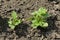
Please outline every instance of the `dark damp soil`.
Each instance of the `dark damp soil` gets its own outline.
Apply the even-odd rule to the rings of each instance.
[[[60,0],[0,0],[0,40],[60,40]],[[32,29],[30,25],[30,22],[27,22],[25,19],[30,17],[30,13],[32,13],[32,12],[37,10],[41,7],[46,7],[48,11],[48,13],[52,15],[53,16],[49,17],[47,21],[48,21],[49,25],[46,29],[44,29],[40,27],[39,27],[36,29]],[[20,24],[12,31],[9,27],[7,22],[9,17],[11,16],[10,13],[11,15],[11,11],[12,11],[15,10],[20,18],[24,20],[25,21]]]

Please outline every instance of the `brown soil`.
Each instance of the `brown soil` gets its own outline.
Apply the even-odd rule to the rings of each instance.
[[[60,40],[60,13],[59,15],[60,11],[60,0],[0,0],[0,40]],[[41,7],[46,7],[48,11],[49,14],[51,14],[51,17],[47,19],[49,20],[47,20],[49,24],[48,28],[44,29],[40,27],[39,27],[36,29],[32,30],[32,28],[30,26],[30,22],[27,22],[25,19],[30,17],[30,13],[32,13],[32,12],[37,10]],[[21,23],[23,24],[19,24],[14,30],[15,31],[11,31],[11,29],[10,29],[7,22],[9,17],[11,16],[10,13],[11,15],[11,11],[15,10],[18,14],[19,17],[25,21]]]

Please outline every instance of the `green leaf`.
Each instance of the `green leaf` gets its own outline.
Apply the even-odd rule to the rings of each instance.
[[[10,28],[13,29],[16,27],[13,25],[9,25]]]
[[[46,22],[41,22],[40,26],[44,28],[44,27],[48,27],[48,23]]]
[[[33,28],[37,28],[35,27],[39,26],[39,24],[37,20],[33,20],[32,23],[33,23],[32,26]]]
[[[44,8],[42,7],[37,11],[41,14],[46,14],[47,10]]]
[[[18,21],[14,24],[17,25],[22,22],[20,20],[16,20]]]
[[[12,21],[8,21],[9,24],[12,24]]]
[[[48,27],[48,23],[44,23],[42,27]]]
[[[14,11],[13,10],[11,15],[13,19],[16,19],[17,17],[17,13]]]

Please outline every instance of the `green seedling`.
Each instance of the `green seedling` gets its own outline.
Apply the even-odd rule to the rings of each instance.
[[[31,22],[32,22],[31,26],[34,28],[37,28],[39,26],[43,28],[49,27],[48,26],[47,19],[49,16],[48,12],[47,14],[47,9],[42,7],[39,9],[39,10],[32,13],[32,18]]]
[[[10,17],[8,23],[10,28],[13,29],[19,24],[21,23],[21,19],[18,19],[17,13],[14,11],[12,11],[11,15],[11,19]]]

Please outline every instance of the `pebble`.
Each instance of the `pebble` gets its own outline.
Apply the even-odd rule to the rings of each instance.
[[[56,21],[55,24],[57,28],[60,28],[60,21]]]
[[[57,20],[60,21],[60,15],[57,15]]]

